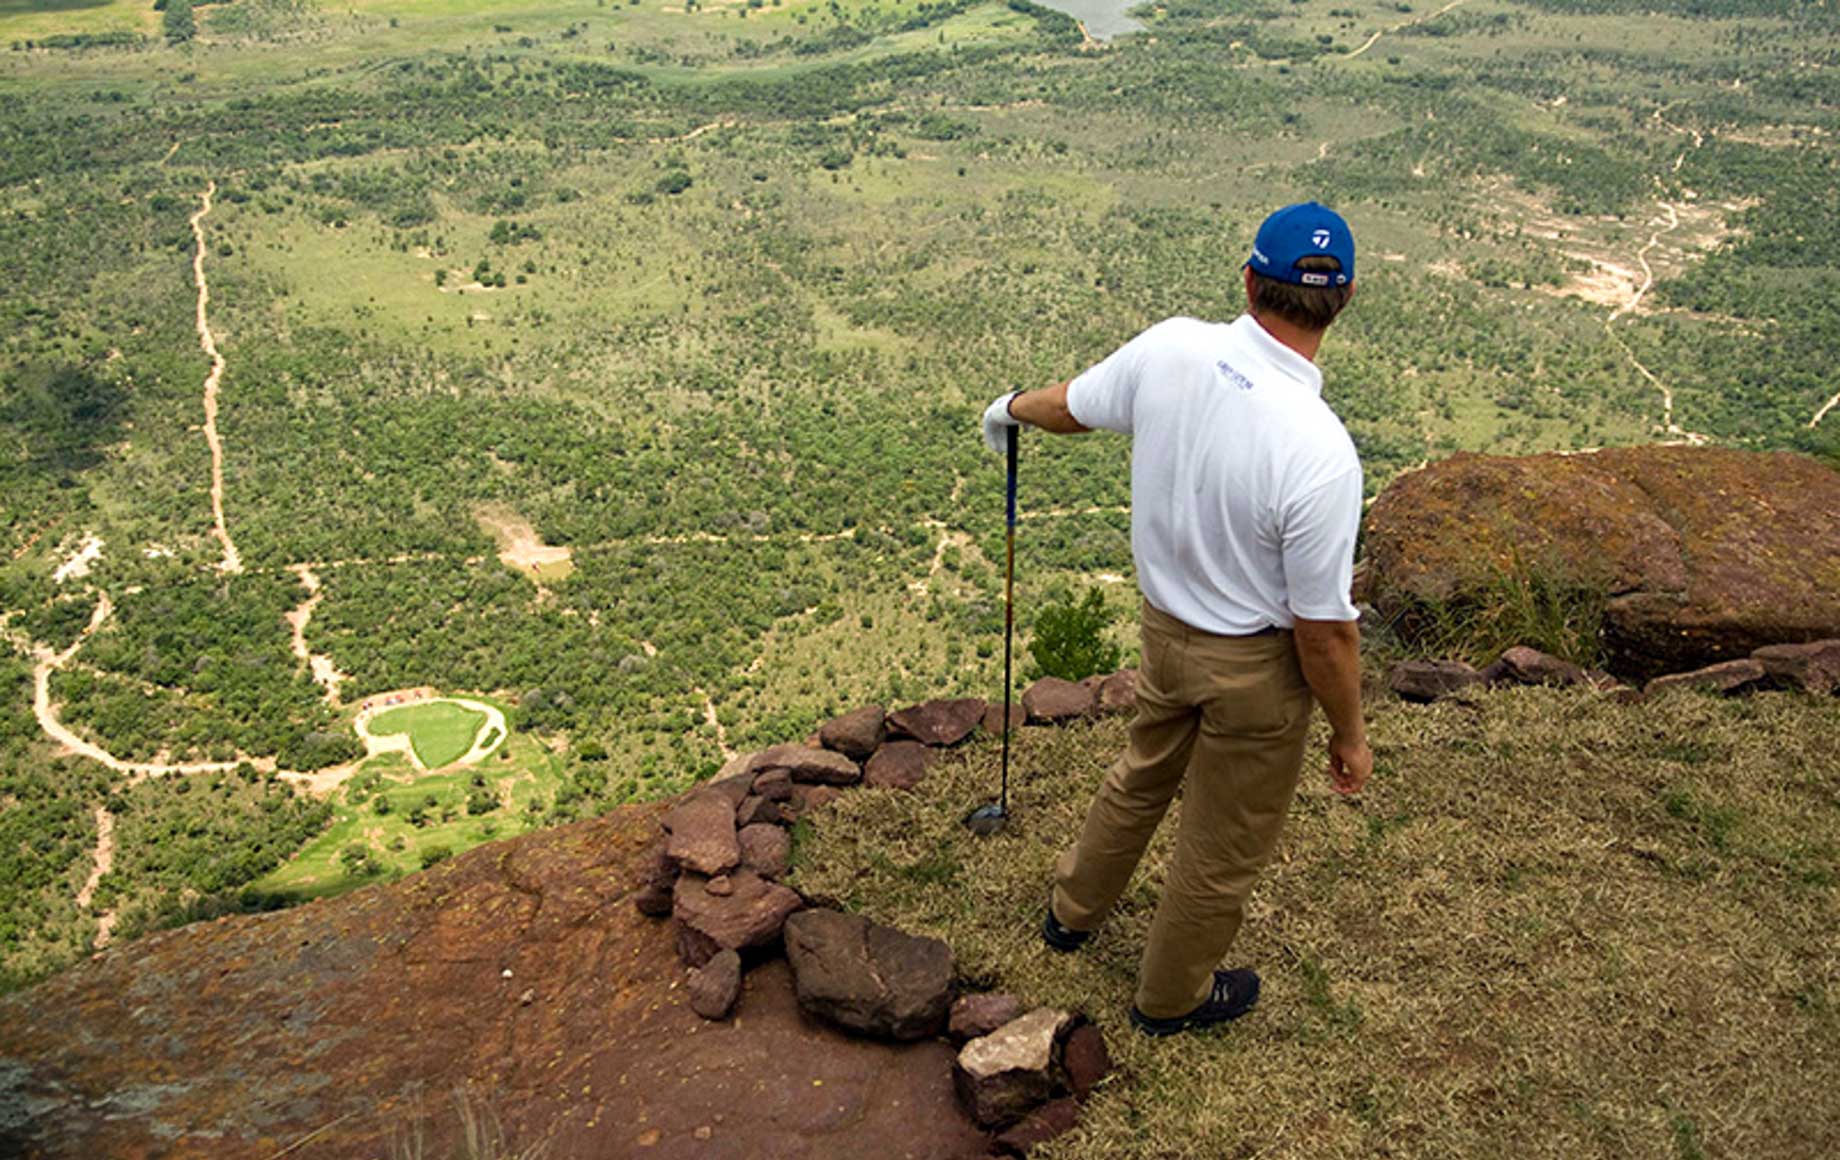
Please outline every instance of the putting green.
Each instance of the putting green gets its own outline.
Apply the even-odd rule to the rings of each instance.
[[[451,764],[471,749],[480,728],[487,719],[486,714],[449,701],[433,701],[386,710],[370,719],[366,729],[376,736],[408,733],[411,747],[424,768],[432,770]]]

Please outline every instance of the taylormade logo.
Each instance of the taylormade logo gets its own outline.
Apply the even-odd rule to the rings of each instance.
[[[1270,265],[1270,260],[1255,244],[1252,248],[1251,253],[1254,261],[1262,265]]]
[[[1318,249],[1327,249],[1331,241],[1331,235],[1329,229],[1316,229],[1312,235],[1312,240]]]
[[[1229,383],[1243,390],[1249,391],[1255,388],[1253,382],[1225,361],[1221,360],[1216,362],[1216,369]]]

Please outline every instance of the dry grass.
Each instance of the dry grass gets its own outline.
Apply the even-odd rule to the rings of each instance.
[[[1513,689],[1423,709],[1385,700],[1373,709],[1380,768],[1363,802],[1337,800],[1309,768],[1278,860],[1257,889],[1233,959],[1262,970],[1266,993],[1256,1012],[1225,1031],[1153,1042],[1131,1032],[1123,1019],[1173,828],[1167,823],[1120,908],[1079,956],[1052,956],[1035,937],[1052,859],[1077,830],[1087,800],[1125,734],[1122,723],[1023,732],[1011,829],[997,839],[970,838],[956,821],[995,788],[996,748],[987,743],[939,766],[917,794],[862,790],[837,803],[799,842],[797,885],[880,919],[949,939],[968,979],[1041,1002],[1087,1009],[1101,1022],[1123,1069],[1093,1100],[1078,1132],[1041,1154],[1057,1157],[1808,1157],[1840,1155],[1840,702],[1775,694],[1730,703],[1687,693],[1632,707],[1574,691]]]

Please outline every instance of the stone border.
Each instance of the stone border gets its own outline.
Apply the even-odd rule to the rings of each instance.
[[[1388,676],[1388,687],[1403,699],[1421,704],[1442,700],[1470,687],[1490,687],[1507,684],[1592,687],[1625,702],[1639,701],[1672,688],[1693,688],[1730,696],[1768,689],[1795,690],[1818,696],[1840,694],[1840,638],[1800,643],[1775,644],[1756,649],[1750,656],[1651,679],[1640,688],[1623,684],[1606,672],[1585,669],[1529,647],[1519,646],[1506,650],[1497,661],[1480,670],[1464,662],[1451,660],[1408,660],[1394,665]]]
[[[969,1116],[992,1135],[994,1154],[1019,1155],[1076,1125],[1080,1104],[1112,1067],[1102,1034],[1083,1014],[1044,1008],[1025,1012],[1014,996],[956,993],[955,961],[948,945],[817,905],[780,881],[789,871],[790,825],[859,785],[912,791],[943,752],[982,732],[1002,732],[1002,708],[976,698],[932,700],[894,710],[869,705],[826,722],[804,743],[784,744],[731,760],[715,777],[683,793],[668,808],[633,901],[641,914],[674,921],[692,1009],[709,1020],[727,1019],[734,1011],[746,966],[785,952],[799,1004],[806,1012],[852,1034],[899,1042],[947,1036],[960,1047],[954,1069],[955,1087]],[[1062,725],[1133,710],[1137,672],[1125,670],[1077,682],[1045,677],[1025,690],[1009,724]]]

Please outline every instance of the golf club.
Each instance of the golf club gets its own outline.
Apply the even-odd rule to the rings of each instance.
[[[1015,532],[1017,520],[1018,426],[1009,426],[1007,431],[1005,632],[1004,639],[1004,669],[1000,797],[996,803],[987,803],[976,808],[964,819],[964,824],[976,834],[983,836],[993,834],[1002,829],[1008,819],[1007,796],[1010,756],[1012,680],[1013,590],[1015,563]]]

